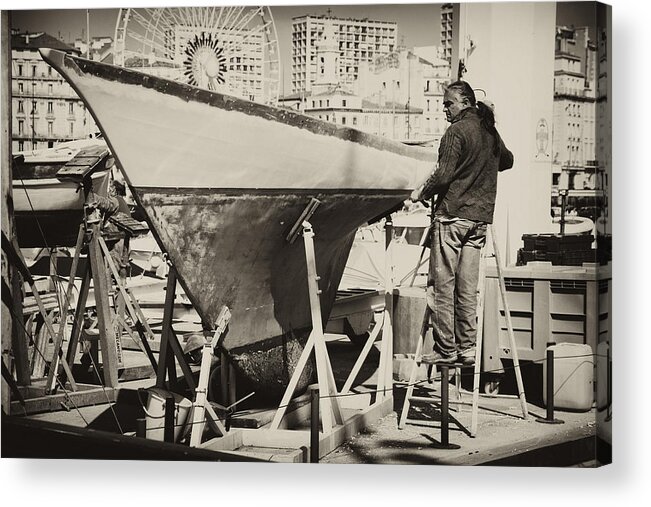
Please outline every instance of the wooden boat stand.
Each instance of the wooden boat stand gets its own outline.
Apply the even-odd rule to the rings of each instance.
[[[321,457],[333,450],[348,438],[392,411],[393,407],[392,324],[392,267],[389,248],[393,231],[390,216],[386,220],[386,288],[384,305],[374,309],[375,325],[341,390],[337,389],[324,334],[319,296],[320,292],[314,248],[314,231],[308,220],[319,204],[314,198],[291,229],[286,239],[291,244],[301,232],[304,240],[312,324],[312,331],[303,350],[273,419],[267,426],[257,429],[232,429],[225,438],[215,438],[200,445],[212,450],[227,450],[234,451],[241,446],[293,449],[297,451],[292,458],[282,457],[279,461],[307,461],[309,455]],[[310,431],[303,429],[288,429],[293,425],[298,425],[310,417],[311,405],[296,403],[297,408],[289,412],[293,406],[292,398],[300,377],[314,351],[317,375],[318,402],[320,427],[317,453],[306,451],[311,446]],[[374,402],[371,403],[371,393],[352,393],[351,388],[368,354],[378,338],[382,331],[377,385]],[[306,399],[305,395],[298,398]]]
[[[60,313],[60,324],[56,332],[52,324],[53,309],[49,312],[17,246],[7,242],[3,235],[3,250],[11,251],[10,259],[17,265],[23,278],[31,287],[33,299],[47,332],[35,337],[35,355],[39,360],[32,371],[37,374],[44,371],[46,359],[44,355],[49,339],[53,344],[49,371],[44,383],[32,384],[31,379],[27,383],[19,377],[18,384],[23,391],[25,404],[19,406],[12,402],[11,413],[21,414],[47,410],[69,409],[89,404],[112,402],[116,398],[118,383],[118,369],[122,363],[121,336],[125,330],[146,354],[155,370],[157,364],[148,342],[153,339],[153,334],[136,300],[125,286],[126,271],[116,268],[100,228],[99,219],[87,220],[91,213],[87,207],[84,222],[80,225],[67,288],[63,296],[61,309],[56,308]],[[84,320],[91,279],[93,283],[98,330],[98,342],[102,355],[103,384],[100,389],[94,384],[80,384],[76,382],[72,372],[72,366],[84,328]],[[111,220],[125,233],[123,255],[128,258],[128,244],[130,236],[146,232],[147,228],[127,217]],[[64,355],[63,347],[66,324],[75,278],[79,275],[81,282],[68,347]],[[29,359],[26,353],[26,347],[15,347],[16,373],[29,368]],[[78,273],[81,250],[88,250],[88,260],[82,273]],[[28,318],[27,330],[36,313],[31,304],[21,309]],[[135,339],[133,330],[126,322],[124,316],[125,310],[129,315],[140,339]],[[109,272],[116,283],[117,294],[111,292]],[[110,300],[111,296],[115,298],[114,311],[111,307]],[[26,341],[23,332],[18,341]],[[59,388],[63,389],[64,393],[58,393]],[[92,344],[91,348],[95,349],[97,344]]]

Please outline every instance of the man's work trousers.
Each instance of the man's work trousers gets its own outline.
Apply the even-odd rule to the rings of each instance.
[[[487,224],[466,219],[435,217],[432,227],[429,273],[427,292],[427,303],[432,312],[432,326],[434,341],[434,349],[447,357],[475,346],[477,330],[477,295],[481,249],[485,243]]]

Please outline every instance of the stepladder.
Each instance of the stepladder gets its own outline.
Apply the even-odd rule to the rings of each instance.
[[[433,383],[433,370],[434,366],[440,372],[439,381],[439,390],[438,394],[431,393],[427,396],[414,395],[415,388],[426,381],[418,379],[421,369],[424,344],[426,335],[430,327],[431,309],[426,306],[421,327],[421,331],[417,341],[416,348],[399,421],[398,428],[403,430],[407,423],[417,423],[417,420],[408,419],[409,412],[414,402],[437,405],[440,410],[440,419],[441,439],[435,446],[442,449],[458,449],[459,445],[451,444],[449,438],[449,423],[451,418],[461,430],[468,432],[458,420],[450,415],[450,404],[456,405],[462,403],[460,386],[461,370],[469,367],[459,362],[427,364],[427,383]],[[455,400],[450,400],[450,368],[454,369],[455,389]]]
[[[493,226],[489,224],[488,231],[491,241],[492,252],[484,245],[480,259],[477,293],[477,331],[473,377],[471,420],[469,436],[476,437],[478,429],[479,395],[480,379],[482,372],[481,363],[482,359],[484,298],[485,272],[485,266],[488,258],[494,258],[500,284],[500,293],[510,345],[513,352],[513,367],[515,375],[523,419],[528,419],[528,411],[520,369],[515,338],[504,280],[501,269],[499,250]],[[437,402],[437,398],[414,396],[414,388],[422,382],[417,380],[426,334],[429,328],[431,309],[426,305],[420,336],[417,341],[412,367],[398,427],[402,429],[408,421],[408,414],[412,401],[416,401],[428,403]],[[458,363],[436,365],[441,374],[440,394],[442,442],[448,439],[448,407],[449,371],[452,367],[455,372],[456,399],[453,404],[468,405],[466,401],[462,400],[461,377],[460,373],[464,365]],[[428,380],[431,380],[431,372],[428,372]]]

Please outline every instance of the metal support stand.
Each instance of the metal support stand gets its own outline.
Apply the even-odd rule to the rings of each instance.
[[[536,421],[540,423],[551,424],[561,424],[565,421],[554,418],[554,386],[555,382],[554,375],[554,353],[553,349],[548,349],[546,356],[546,418],[537,418]]]

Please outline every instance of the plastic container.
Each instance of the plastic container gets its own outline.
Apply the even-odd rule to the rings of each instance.
[[[596,373],[597,409],[600,410],[607,408],[608,404],[608,362],[609,344],[606,340],[598,344],[597,349],[597,369]]]
[[[586,344],[562,343],[546,348],[554,351],[554,408],[575,411],[587,411],[591,409],[594,397],[594,358],[592,348]],[[543,362],[543,402],[547,404],[546,388],[547,376],[547,363],[546,358]]]
[[[148,394],[145,407],[146,423],[146,438],[159,441],[164,441],[165,407],[165,401],[167,396],[171,394],[175,398],[174,437],[174,441],[177,442],[185,426],[188,419],[188,415],[192,407],[192,402],[186,398],[178,394],[159,388],[154,387],[146,390]]]

